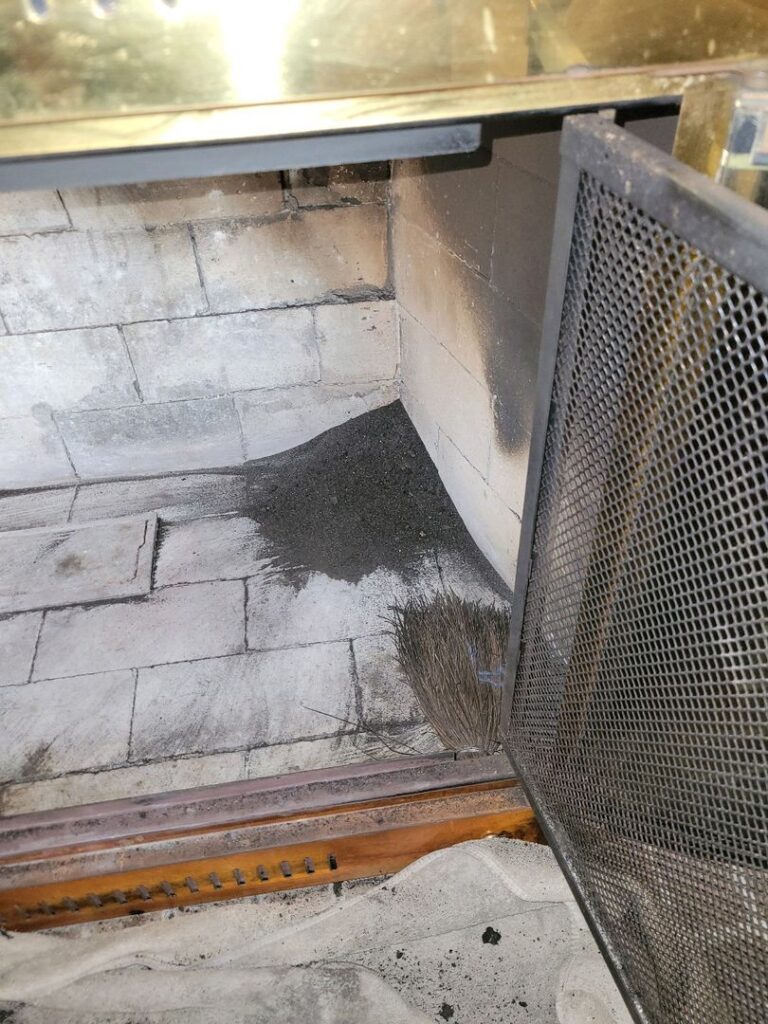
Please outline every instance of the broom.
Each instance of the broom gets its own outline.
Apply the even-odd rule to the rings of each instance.
[[[424,715],[447,748],[457,751],[490,754],[499,748],[500,709],[510,614],[506,608],[464,600],[450,590],[430,597],[419,596],[408,599],[403,605],[391,607],[393,631],[398,661],[416,696]]]

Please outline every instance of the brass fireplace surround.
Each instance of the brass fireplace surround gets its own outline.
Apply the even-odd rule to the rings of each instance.
[[[768,47],[768,2],[764,0],[431,0],[125,0],[0,0],[0,159],[121,151],[145,147],[170,147],[467,121],[505,114],[565,110],[679,97],[692,78],[764,56]]]

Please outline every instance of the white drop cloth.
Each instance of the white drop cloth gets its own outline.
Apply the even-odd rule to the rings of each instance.
[[[145,920],[138,926],[81,935],[19,934],[0,939],[0,999],[23,1006],[4,1019],[22,1024],[182,1024],[425,1024],[448,1021],[452,1024],[628,1024],[629,1016],[549,849],[502,838],[467,843],[428,855],[385,882],[358,895],[346,895],[318,914],[311,902],[284,917],[278,904],[255,900],[176,915],[172,920]]]

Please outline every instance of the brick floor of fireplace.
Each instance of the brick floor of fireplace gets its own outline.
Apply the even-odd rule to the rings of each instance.
[[[0,707],[7,737],[0,754],[0,811],[8,814],[440,749],[396,663],[388,619],[390,606],[412,593],[449,587],[468,597],[490,601],[508,596],[474,547],[400,403],[349,422],[296,449],[236,470],[95,483],[0,498],[0,531],[86,523],[155,512],[158,523],[150,592],[142,596],[48,607],[42,594],[41,608],[0,618]]]

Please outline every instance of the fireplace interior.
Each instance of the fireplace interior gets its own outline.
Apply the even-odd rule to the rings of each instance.
[[[140,185],[9,193],[0,196],[0,459],[3,469],[0,524],[4,571],[0,591],[0,709],[7,737],[0,753],[0,809],[9,815],[442,750],[397,663],[391,629],[392,608],[412,595],[451,591],[468,600],[505,606],[514,577],[558,171],[559,125],[550,120],[521,135],[500,124],[478,154]],[[640,131],[669,146],[675,119],[638,122]]]

